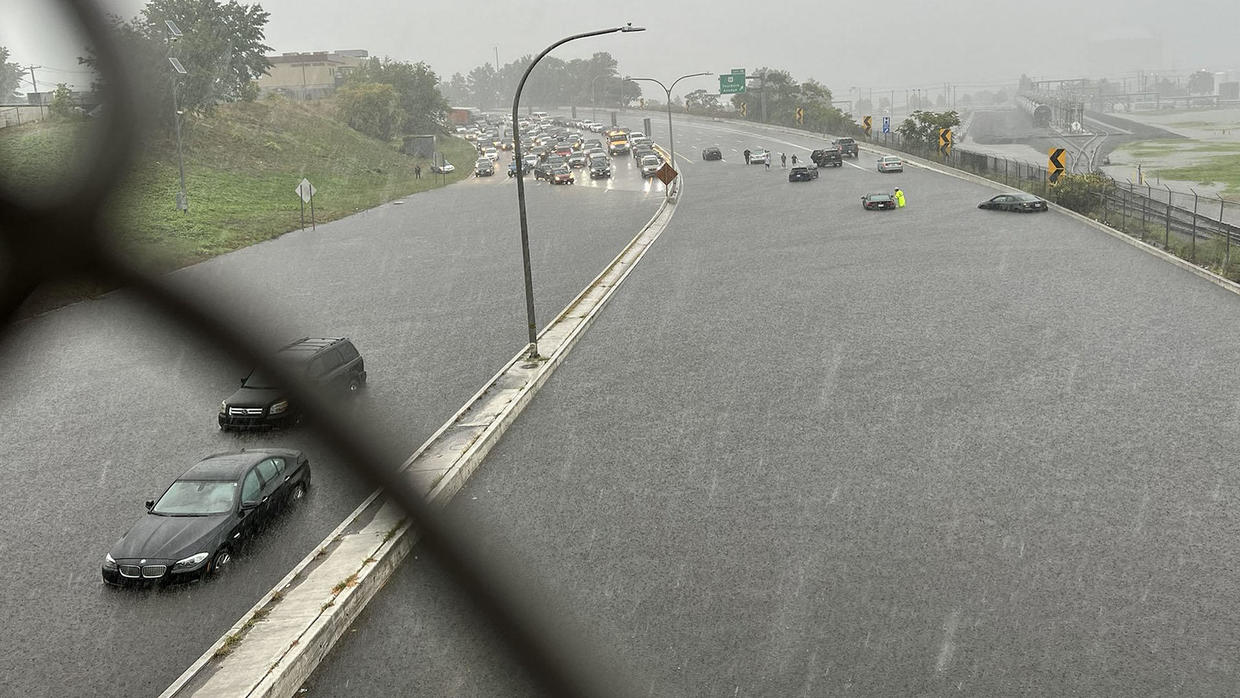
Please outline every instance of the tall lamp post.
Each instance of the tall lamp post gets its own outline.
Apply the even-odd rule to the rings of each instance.
[[[527,215],[524,187],[524,168],[519,129],[519,104],[522,90],[531,72],[541,59],[558,46],[573,40],[618,32],[630,33],[644,31],[644,27],[634,27],[629,23],[622,27],[616,27],[572,35],[559,40],[549,46],[536,56],[524,73],[517,87],[512,106],[512,115],[514,150],[514,155],[517,165],[517,189],[526,305],[529,342],[528,346],[527,359],[536,360],[541,358],[537,345],[537,328],[533,298]]]
[[[181,126],[181,112],[177,104],[177,77],[188,74],[178,58],[171,55],[172,49],[172,44],[183,36],[177,25],[171,20],[164,20],[169,34],[169,51],[168,60],[174,72],[170,79],[172,88],[175,130],[177,142],[178,165],[180,178],[180,190],[177,201],[177,208],[187,213],[188,205],[182,149]]]
[[[674,159],[675,155],[674,144],[674,139],[672,131],[671,91],[679,81],[687,78],[711,75],[713,74],[709,72],[701,72],[680,76],[673,81],[670,86],[666,86],[660,81],[654,78],[640,77],[632,77],[626,76],[625,80],[638,81],[649,81],[658,84],[666,92],[666,103],[669,126],[669,139],[670,159],[673,169],[675,166]],[[670,184],[667,190],[670,194]]]

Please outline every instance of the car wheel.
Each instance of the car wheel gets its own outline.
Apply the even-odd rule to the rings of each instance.
[[[298,483],[288,497],[291,504],[296,505],[306,498],[307,490],[305,483]]]
[[[215,552],[207,569],[207,574],[213,576],[221,574],[227,571],[231,565],[232,559],[231,552],[226,545]]]

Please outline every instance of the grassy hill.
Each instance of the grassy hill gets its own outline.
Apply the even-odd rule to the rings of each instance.
[[[429,175],[429,162],[398,153],[398,143],[384,143],[356,132],[334,118],[330,103],[309,105],[278,99],[223,105],[209,116],[188,117],[182,132],[189,211],[180,213],[175,206],[179,183],[175,140],[169,137],[146,143],[133,172],[128,175],[110,212],[123,242],[159,269],[176,268],[278,236],[300,226],[300,200],[293,190],[304,176],[314,185],[316,221],[330,221],[399,197],[441,185],[441,177]],[[79,123],[50,122],[0,129],[0,179],[30,187],[49,186],[71,169],[79,141],[90,137],[89,126]],[[459,169],[447,178],[448,184],[469,175],[476,154],[472,145],[462,139],[441,137],[440,148]],[[423,178],[414,179],[414,164],[422,164]]]

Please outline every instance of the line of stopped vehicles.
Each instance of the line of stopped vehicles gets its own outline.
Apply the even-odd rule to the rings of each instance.
[[[804,182],[819,179],[819,169],[829,167],[841,167],[845,158],[858,159],[859,147],[854,138],[839,138],[831,141],[829,146],[811,151],[809,165],[799,165],[795,156],[787,177],[789,182]],[[1000,194],[978,204],[978,209],[1023,212],[1038,212],[1049,210],[1046,201],[1032,194],[1024,192],[1009,192]],[[893,210],[901,206],[893,193],[875,192],[863,195],[861,199],[863,210]],[[876,159],[876,170],[880,173],[903,173],[905,161],[897,155],[882,155]],[[767,148],[754,148],[744,150],[745,163],[749,165],[771,165],[774,155]],[[717,146],[709,146],[702,151],[703,161],[723,161],[722,150]]]
[[[287,509],[306,498],[311,484],[310,460],[301,450],[290,448],[244,448],[205,456],[173,481],[160,496],[145,503],[145,513],[120,537],[105,556],[101,570],[104,583],[117,586],[139,586],[200,579],[229,569],[235,555]],[[325,397],[341,400],[355,395],[366,386],[367,374],[363,357],[348,337],[303,337],[281,347],[273,356],[276,362]],[[302,421],[302,411],[276,378],[257,368],[241,379],[239,387],[219,405],[217,424],[222,431],[296,426]]]
[[[507,175],[512,178],[520,172],[553,184],[574,184],[577,178],[575,171],[585,171],[591,180],[610,179],[613,175],[613,156],[627,154],[632,156],[643,178],[654,178],[664,160],[648,136],[640,131],[613,126],[609,127],[594,121],[557,118],[538,112],[518,124],[522,147],[522,156],[519,164],[514,153],[507,167]],[[458,134],[475,143],[479,154],[473,171],[476,177],[494,176],[501,151],[514,151],[511,120],[507,117],[488,115],[478,125],[458,127]]]

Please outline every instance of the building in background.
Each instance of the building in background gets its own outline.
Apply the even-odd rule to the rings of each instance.
[[[272,65],[268,73],[258,78],[257,82],[261,94],[279,93],[300,100],[317,99],[332,94],[344,81],[351,72],[368,59],[368,51],[363,49],[350,50],[283,53],[279,55],[267,57]]]

